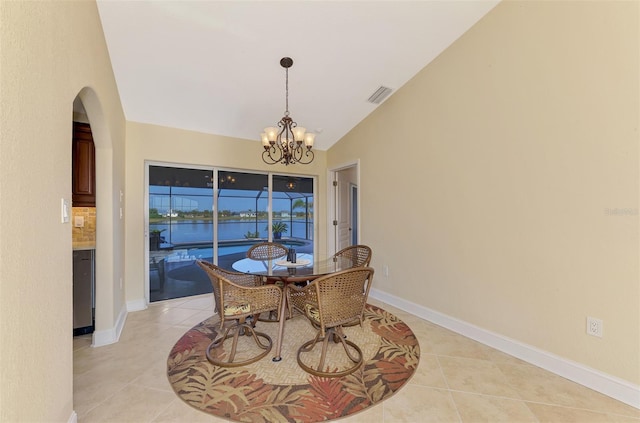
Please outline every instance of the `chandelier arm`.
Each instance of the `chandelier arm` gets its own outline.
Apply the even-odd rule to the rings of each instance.
[[[271,155],[269,150],[265,150],[262,154],[262,158],[265,163],[270,164],[274,164],[278,162],[279,161],[274,160]]]
[[[279,146],[276,148],[277,143],[266,147],[262,154],[262,158],[265,163],[270,164],[274,164],[279,163],[282,159],[284,155],[282,150]],[[276,153],[280,153],[277,156]]]
[[[276,163],[272,160],[268,150],[264,150],[266,151],[263,151],[262,156],[263,161],[267,164],[274,164]]]
[[[311,149],[307,148],[303,155],[297,160],[300,164],[307,164],[311,163],[314,159],[314,153]],[[303,156],[307,156],[308,158],[308,160],[303,160]],[[302,151],[302,146],[301,149]]]
[[[297,162],[299,162],[302,157],[302,151],[300,147],[299,146],[295,146],[292,150],[292,158]]]

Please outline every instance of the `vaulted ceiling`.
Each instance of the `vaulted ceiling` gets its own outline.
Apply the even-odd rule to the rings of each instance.
[[[316,133],[316,148],[326,150],[379,106],[366,101],[381,86],[392,88],[391,95],[457,39],[497,4],[499,0],[379,1],[205,1],[97,0],[98,7],[125,115],[128,120],[258,141],[264,127],[276,125],[285,112],[285,71],[279,64],[281,57],[291,57],[294,63],[289,72],[289,108],[292,118],[300,125]]]

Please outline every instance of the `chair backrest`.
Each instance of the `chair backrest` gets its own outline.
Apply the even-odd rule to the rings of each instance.
[[[250,287],[262,285],[262,278],[257,275],[231,271],[222,268],[212,263],[202,260],[198,260],[197,263],[208,273],[213,273],[221,276],[238,285],[243,286]]]
[[[283,245],[278,243],[268,242],[254,244],[247,252],[247,257],[251,259],[258,260],[271,260],[287,256],[288,252],[288,248]]]
[[[345,248],[337,252],[333,257],[344,257],[352,260],[352,267],[365,267],[369,266],[371,260],[372,252],[371,248],[365,245],[354,245]]]
[[[340,325],[358,320],[362,322],[363,315],[374,273],[374,269],[369,267],[356,267],[331,274],[317,279],[309,285],[314,285],[323,329]]]
[[[246,287],[253,287],[262,285],[262,279],[260,276],[237,272],[232,272],[224,269],[212,263],[202,260],[197,260],[196,262],[207,274],[210,279],[212,285],[215,302],[216,312],[220,312],[217,305],[222,304],[222,300],[221,296],[222,288],[221,278],[230,281],[235,284]]]

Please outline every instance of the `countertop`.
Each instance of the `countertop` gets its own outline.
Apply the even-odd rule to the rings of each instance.
[[[95,242],[91,241],[89,242],[73,242],[72,245],[72,249],[75,250],[91,250],[95,249]]]

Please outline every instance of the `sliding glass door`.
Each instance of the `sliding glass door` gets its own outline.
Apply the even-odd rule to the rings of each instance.
[[[207,168],[191,168],[166,165],[148,164],[148,239],[149,265],[148,269],[150,302],[211,292],[211,286],[208,278],[195,263],[196,258],[206,260],[233,271],[233,263],[245,257],[250,246],[258,242],[271,241],[280,242],[298,251],[314,254],[314,178]]]
[[[213,216],[213,170],[160,166],[149,166],[149,221],[148,225],[149,243],[149,273],[150,301],[154,301],[212,292],[208,280],[199,277],[199,269],[194,263],[195,258],[212,259],[212,251],[215,228]]]
[[[297,252],[313,253],[313,225],[314,219],[313,204],[313,178],[278,175],[273,175],[272,192],[272,233],[274,240],[283,244],[290,248],[295,248]],[[278,235],[277,229],[283,229]]]
[[[230,171],[218,171],[218,178],[219,182],[217,198],[218,235],[217,240],[218,249],[217,264],[225,269],[233,270],[233,262],[246,257],[246,252],[254,243],[264,241],[267,233],[266,228],[268,217],[269,193],[269,175]]]

